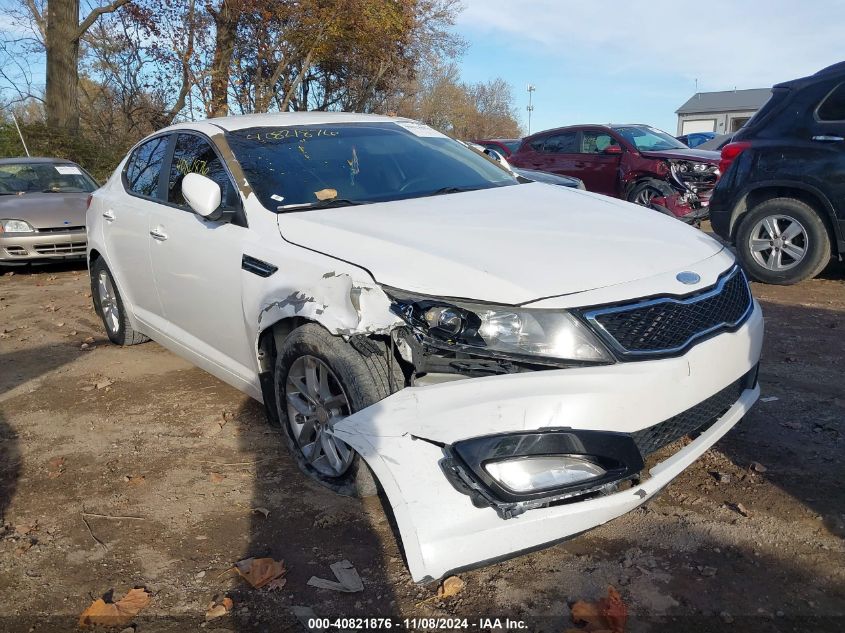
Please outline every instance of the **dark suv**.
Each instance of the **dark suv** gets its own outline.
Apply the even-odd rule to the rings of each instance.
[[[712,226],[719,235],[735,244],[745,270],[757,280],[777,284],[791,284],[817,275],[833,257],[845,255],[845,61],[810,76],[774,86],[771,98],[722,150],[721,170],[723,174],[712,196],[710,207]]]
[[[718,178],[719,153],[689,148],[665,132],[646,125],[582,125],[544,131],[524,139],[519,149],[508,158],[509,163],[517,167],[545,171],[580,178],[587,190],[627,200],[690,221],[706,217],[708,198]]]

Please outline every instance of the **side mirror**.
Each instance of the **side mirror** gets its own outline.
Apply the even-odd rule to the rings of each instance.
[[[605,147],[602,153],[610,155],[619,155],[623,153],[623,148],[619,145],[609,145]]]
[[[220,214],[216,213],[221,204],[221,190],[219,185],[208,177],[195,173],[189,173],[182,179],[181,188],[183,197],[193,211],[204,218],[214,220],[219,219]]]
[[[491,148],[487,148],[483,150],[485,154],[492,159],[502,164],[505,160],[501,153]]]

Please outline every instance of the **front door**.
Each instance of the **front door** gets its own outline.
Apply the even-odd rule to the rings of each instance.
[[[257,369],[253,345],[247,339],[242,302],[241,286],[242,244],[247,232],[242,217],[233,221],[209,221],[193,212],[183,198],[181,190],[182,179],[189,173],[200,173],[221,185],[221,206],[240,213],[240,197],[225,166],[207,138],[198,134],[182,132],[177,135],[169,170],[166,204],[157,205],[150,217],[150,248],[153,270],[167,323],[167,335],[173,344],[183,345],[201,367],[222,378],[221,372],[253,384]]]
[[[581,133],[579,148],[579,154],[575,163],[576,170],[573,175],[583,180],[587,190],[611,196],[618,196],[619,168],[622,149],[618,141],[606,132],[597,130],[586,130]],[[615,148],[617,153],[607,153],[614,150],[607,148]]]

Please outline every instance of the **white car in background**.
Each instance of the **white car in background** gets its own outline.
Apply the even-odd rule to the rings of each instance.
[[[652,497],[736,424],[758,397],[757,370],[763,333],[763,315],[731,253],[705,234],[652,211],[588,192],[520,180],[467,147],[415,121],[381,116],[316,112],[234,117],[174,125],[141,141],[92,199],[87,215],[89,260],[94,301],[112,341],[125,346],[152,339],[265,404],[270,418],[283,425],[290,449],[304,473],[341,493],[366,495],[380,486],[392,506],[413,579],[422,581],[572,536],[626,513]],[[697,437],[685,445],[673,442],[689,434]]]

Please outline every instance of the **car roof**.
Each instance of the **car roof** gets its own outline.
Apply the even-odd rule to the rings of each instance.
[[[413,120],[402,117],[394,117],[382,115],[339,112],[311,111],[305,112],[272,113],[240,115],[207,119],[193,123],[188,122],[173,125],[161,131],[172,131],[182,129],[201,129],[207,126],[213,126],[226,131],[233,131],[257,127],[284,127],[302,125],[335,124],[377,122],[409,122]]]
[[[13,158],[4,158],[0,159],[0,165],[13,164],[53,164],[57,163],[62,164],[76,164],[69,160],[60,158],[38,157],[17,157]]]

